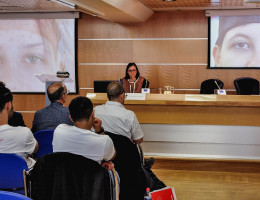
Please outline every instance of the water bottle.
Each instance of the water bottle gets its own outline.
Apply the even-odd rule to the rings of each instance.
[[[152,200],[152,198],[150,192],[150,188],[146,188],[146,191],[144,196],[144,200]]]

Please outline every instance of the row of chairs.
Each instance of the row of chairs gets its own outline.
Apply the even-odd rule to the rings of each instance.
[[[38,191],[32,195],[32,199],[49,199],[47,198],[41,198],[45,195],[54,193],[49,185],[53,183],[53,176],[57,172],[65,171],[62,176],[68,175],[68,179],[72,177],[76,177],[81,169],[84,162],[85,157],[81,158],[76,158],[77,155],[72,156],[67,153],[53,153],[52,143],[54,130],[45,130],[34,133],[35,137],[39,144],[39,149],[36,155],[37,161],[29,176],[25,174],[28,170],[26,162],[23,158],[15,154],[0,154],[0,190],[6,190],[16,192],[22,194],[32,194],[32,191]],[[130,199],[136,199],[135,197],[140,197],[145,188],[142,188],[146,181],[145,174],[141,171],[139,171],[139,163],[143,163],[143,155],[140,146],[138,150],[135,145],[126,137],[109,133],[105,133],[110,136],[114,143],[116,149],[121,149],[117,153],[116,157],[113,161],[116,167],[116,169],[123,181],[120,184],[120,198],[127,200]],[[111,193],[115,200],[119,198],[119,185],[116,181],[116,174],[114,170],[111,176],[111,173],[109,173],[111,181],[115,183],[114,189]],[[40,173],[36,170],[42,170],[50,165],[49,169],[56,168],[55,172],[49,172],[49,170]],[[45,179],[47,184],[39,185],[43,183],[44,182],[39,181]],[[129,195],[129,189],[133,191],[133,187],[135,192]],[[76,171],[75,174],[69,173],[70,170]],[[32,186],[32,189],[27,189],[27,185]],[[32,178],[34,183],[28,182]],[[45,175],[39,177],[38,174],[45,174]],[[57,167],[63,167],[60,171]],[[86,169],[87,165],[82,168]],[[35,174],[31,177],[31,173]],[[41,195],[41,191],[45,191]],[[96,170],[97,166],[94,167]]]
[[[234,84],[238,95],[259,95],[259,81],[256,79],[249,77],[242,77],[234,80]],[[214,94],[214,90],[217,89],[222,89],[224,85],[224,84],[221,80],[217,79],[210,79],[206,80],[201,83],[200,94]]]
[[[2,154],[1,152],[0,157],[0,190],[5,190],[14,192],[19,194],[26,195],[27,190],[25,186],[24,181],[25,172],[28,171],[28,167],[26,161],[21,157],[15,154]],[[35,139],[37,140],[39,145],[39,149],[38,152],[33,156],[37,159],[49,153],[52,153],[53,151],[52,143],[54,130],[52,129],[48,129],[50,130],[43,130],[39,131],[34,134]]]

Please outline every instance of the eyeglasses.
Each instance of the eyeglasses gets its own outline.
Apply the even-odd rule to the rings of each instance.
[[[125,93],[124,98],[126,99],[128,95],[126,94],[128,93]]]
[[[129,73],[136,72],[138,70],[133,69],[135,70],[128,70]]]

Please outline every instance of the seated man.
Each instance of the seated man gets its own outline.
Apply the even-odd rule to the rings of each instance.
[[[39,131],[39,130],[54,129],[60,124],[65,123],[63,124],[73,125],[73,123],[69,117],[69,109],[62,105],[64,105],[66,101],[67,97],[67,89],[66,87],[63,83],[59,82],[55,82],[57,83],[52,83],[47,89],[47,91],[48,97],[51,102],[51,104],[45,108],[42,109],[36,112],[33,121],[32,131],[33,133]]]
[[[143,137],[144,135],[139,123],[134,112],[126,109],[124,106],[125,92],[123,87],[120,83],[116,82],[111,82],[107,88],[107,96],[109,100],[103,105],[97,106],[94,108],[95,116],[99,118],[102,122],[103,128],[104,126],[105,131],[124,136],[132,140],[135,144],[139,144],[143,142]],[[149,168],[153,165],[154,161],[154,157],[149,159],[145,160],[144,167]]]
[[[96,161],[109,169],[113,169],[113,163],[109,161],[115,157],[116,153],[113,143],[109,136],[104,135],[104,131],[101,126],[101,121],[94,117],[93,106],[92,102],[88,98],[84,97],[77,97],[72,100],[69,106],[70,116],[73,122],[74,122],[74,126],[70,126],[66,124],[61,124],[56,128],[54,132],[53,143],[53,152],[67,152],[77,154]],[[91,130],[92,126],[95,129],[96,133],[92,132]]]
[[[8,119],[12,117],[13,109],[13,96],[9,89],[5,87],[0,87],[0,153],[14,153],[22,157],[26,160],[29,169],[30,168],[34,166],[35,162],[33,159],[28,156],[31,154],[37,152],[38,148],[38,144],[33,135],[31,131],[31,130],[26,127],[13,127],[9,125],[8,124]]]
[[[14,111],[13,112],[12,117],[8,120],[8,124],[11,126],[24,126],[24,127],[26,126],[24,121],[23,118],[22,114],[18,112]],[[1,81],[0,82],[0,87],[5,87],[5,83]]]

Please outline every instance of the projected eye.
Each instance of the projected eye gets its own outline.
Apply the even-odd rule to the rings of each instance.
[[[38,56],[34,55],[29,55],[25,57],[25,61],[28,63],[33,64],[37,64],[41,62],[42,62],[42,58]]]
[[[245,42],[238,42],[234,44],[234,47],[238,49],[250,49],[250,45]]]

